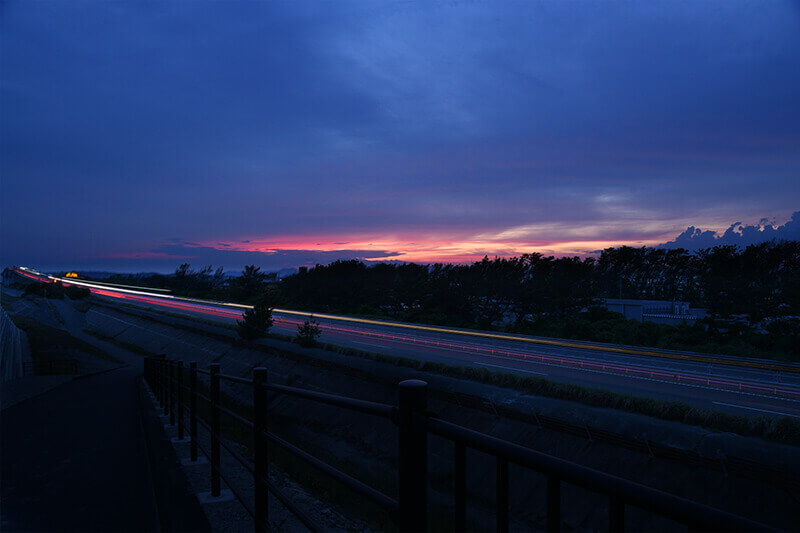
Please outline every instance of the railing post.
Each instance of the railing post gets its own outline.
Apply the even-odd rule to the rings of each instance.
[[[211,409],[211,474],[212,496],[217,497],[220,495],[220,444],[219,438],[220,430],[220,413],[219,409],[220,383],[219,373],[220,367],[219,363],[210,364],[210,387]]]
[[[197,363],[193,361],[194,362],[190,362],[190,441],[190,456],[192,462],[196,462],[198,458],[197,427]]]
[[[158,359],[154,358],[152,362],[152,369],[153,389],[156,396],[159,406],[161,406],[161,392],[160,387],[159,374],[160,368]]]
[[[401,531],[425,531],[427,527],[427,433],[425,415],[427,407],[427,383],[419,380],[406,380],[399,384],[398,424],[399,428],[398,465],[398,483],[399,525]]]
[[[176,370],[177,376],[177,381],[176,385],[177,393],[177,406],[178,414],[177,418],[178,428],[178,440],[184,440],[184,408],[183,399],[184,365],[183,361],[178,361]]]
[[[174,361],[168,361],[168,379],[169,401],[169,416],[170,426],[175,426],[175,373],[176,365]]]
[[[496,528],[498,532],[507,532],[509,529],[509,504],[508,495],[509,491],[508,470],[508,460],[504,457],[497,456],[496,461]]]
[[[152,362],[152,368],[153,386],[156,397],[160,406],[161,398],[160,384],[159,377],[159,373],[160,369],[158,360],[155,358]]]
[[[625,505],[623,501],[614,496],[610,496],[609,507],[609,531],[612,533],[622,533],[625,529],[625,520],[624,516],[625,512]]]
[[[160,361],[157,359],[153,359],[153,382],[154,390],[159,406],[163,408],[161,389],[160,374],[161,367],[160,366]]]
[[[547,478],[547,493],[546,500],[547,504],[546,523],[546,530],[549,532],[555,532],[560,531],[561,521],[561,488],[560,481],[557,477],[549,475]]]
[[[163,410],[163,414],[166,415],[168,414],[167,389],[167,382],[165,377],[166,373],[166,360],[162,359],[159,363],[159,378],[161,394],[161,406]]]
[[[454,527],[455,531],[466,531],[466,446],[461,442],[456,441],[454,444],[454,462],[455,508]]]
[[[264,435],[268,429],[267,398],[267,390],[265,386],[267,382],[267,368],[259,367],[253,369],[253,433],[254,455],[254,518],[256,531],[265,531],[269,529],[268,500],[268,491],[265,484],[268,478],[268,443]]]

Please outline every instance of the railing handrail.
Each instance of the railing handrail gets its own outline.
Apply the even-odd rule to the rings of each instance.
[[[321,392],[277,384],[268,383],[263,385],[267,390],[300,397],[365,413],[385,418],[392,418],[396,416],[396,406]],[[219,373],[218,377],[222,380],[230,381],[252,387],[254,382],[245,378]],[[206,375],[211,375],[210,371],[197,369],[197,372]]]
[[[395,406],[364,400],[293,387],[274,384],[268,384],[264,386],[268,390],[304,398],[326,404],[333,405],[368,414],[384,418],[391,419],[395,417],[397,409]]]
[[[263,433],[263,436],[280,447],[305,461],[364,496],[391,512],[396,514],[398,507],[398,502],[380,491],[356,479],[342,471],[326,463],[318,458],[272,433]]]
[[[433,434],[467,445],[471,448],[499,457],[505,457],[511,462],[586,489],[621,498],[625,502],[663,517],[686,523],[692,523],[716,530],[774,531],[774,529],[754,521],[676,496],[672,494],[565,460],[434,417],[428,417],[427,428]]]

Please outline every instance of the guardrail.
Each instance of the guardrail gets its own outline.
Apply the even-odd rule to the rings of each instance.
[[[208,370],[198,369],[196,364],[157,358],[145,358],[145,377],[172,425],[177,424],[178,438],[183,439],[186,431],[185,420],[188,411],[191,461],[197,461],[199,448],[210,459],[212,495],[219,497],[225,474],[221,469],[220,452],[222,446],[253,475],[254,498],[245,498],[228,482],[230,489],[252,516],[257,531],[269,529],[267,498],[270,492],[312,531],[320,529],[283,491],[269,480],[270,446],[276,446],[309,464],[373,502],[394,519],[401,531],[423,531],[427,529],[427,476],[428,434],[451,440],[454,446],[454,472],[455,530],[466,529],[466,448],[478,450],[496,458],[496,525],[498,531],[509,531],[509,465],[514,464],[547,475],[546,506],[546,524],[548,531],[559,531],[561,524],[561,486],[566,482],[609,497],[609,531],[625,530],[625,508],[632,506],[687,525],[690,529],[751,531],[770,530],[768,526],[561,459],[439,419],[427,409],[428,385],[423,381],[409,380],[398,383],[398,405],[384,404],[269,383],[266,368],[255,368],[251,379],[221,374],[219,364],[211,364]],[[398,429],[397,497],[387,495],[284,440],[270,431],[267,393],[289,395],[393,421]],[[222,380],[251,387],[253,415],[251,420],[222,405],[219,385]],[[222,413],[251,430],[253,440],[253,460],[246,459],[220,433],[220,423]],[[210,432],[210,450],[201,446],[197,436],[198,423]],[[209,376],[209,397],[198,391],[198,374]],[[198,413],[198,398],[210,405],[210,421],[203,420]]]

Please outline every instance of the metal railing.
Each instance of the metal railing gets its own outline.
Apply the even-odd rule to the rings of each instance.
[[[727,477],[740,477],[784,488],[791,491],[800,491],[800,478],[792,470],[719,452],[714,457],[694,450],[631,436],[593,426],[589,422],[575,423],[533,409],[525,411],[513,406],[501,403],[495,403],[486,398],[459,391],[430,390],[431,395],[442,401],[452,403],[460,407],[481,411],[532,425],[539,429],[547,429],[575,436],[624,448],[653,457],[673,461],[692,468],[701,468],[720,473]]]
[[[610,531],[625,531],[626,507],[635,507],[686,525],[689,529],[750,531],[771,530],[768,526],[655,489],[561,459],[439,419],[427,409],[428,386],[424,381],[408,380],[398,383],[398,405],[390,405],[269,383],[266,368],[255,368],[251,379],[221,374],[219,364],[211,364],[208,370],[198,369],[196,364],[162,358],[145,358],[145,377],[171,424],[177,426],[179,440],[185,437],[185,419],[188,411],[191,461],[197,461],[199,448],[210,460],[212,496],[219,496],[223,479],[253,518],[256,531],[269,530],[268,495],[273,494],[310,530],[320,529],[269,477],[270,449],[275,446],[321,471],[385,510],[403,532],[427,530],[428,434],[452,441],[454,446],[454,525],[457,532],[466,529],[466,449],[474,449],[496,458],[496,530],[509,530],[509,466],[514,464],[546,475],[546,527],[549,532],[561,529],[561,486],[571,484],[608,497],[608,527]],[[269,392],[297,397],[389,420],[398,427],[397,498],[387,495],[271,433],[267,397]],[[253,475],[254,497],[246,499],[227,479],[221,467],[221,446]],[[219,385],[222,380],[251,387],[252,420],[222,405]],[[252,460],[244,458],[221,433],[222,413],[250,429],[252,436]],[[210,432],[210,450],[201,445],[197,433],[198,423]],[[209,378],[209,397],[198,391],[198,373]],[[209,421],[199,417],[198,398],[210,406]]]

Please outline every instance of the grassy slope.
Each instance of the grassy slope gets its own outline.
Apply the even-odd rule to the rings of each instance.
[[[601,389],[562,383],[535,376],[524,376],[506,372],[433,362],[425,362],[406,357],[392,356],[324,343],[318,347],[332,352],[437,374],[489,384],[540,396],[571,401],[594,407],[609,408],[659,419],[679,422],[725,432],[731,432],[745,436],[754,436],[781,443],[800,444],[800,421],[787,417],[772,417],[768,416],[750,417],[739,416],[711,409],[703,409],[681,402],[667,401],[616,393]],[[270,333],[268,338],[290,342],[292,337],[282,334]],[[186,316],[164,311],[149,309],[152,312],[186,320]],[[235,325],[228,326],[200,319],[202,323],[235,330]],[[253,343],[253,348],[259,349],[267,347]],[[202,328],[190,328],[198,333],[203,333]]]

